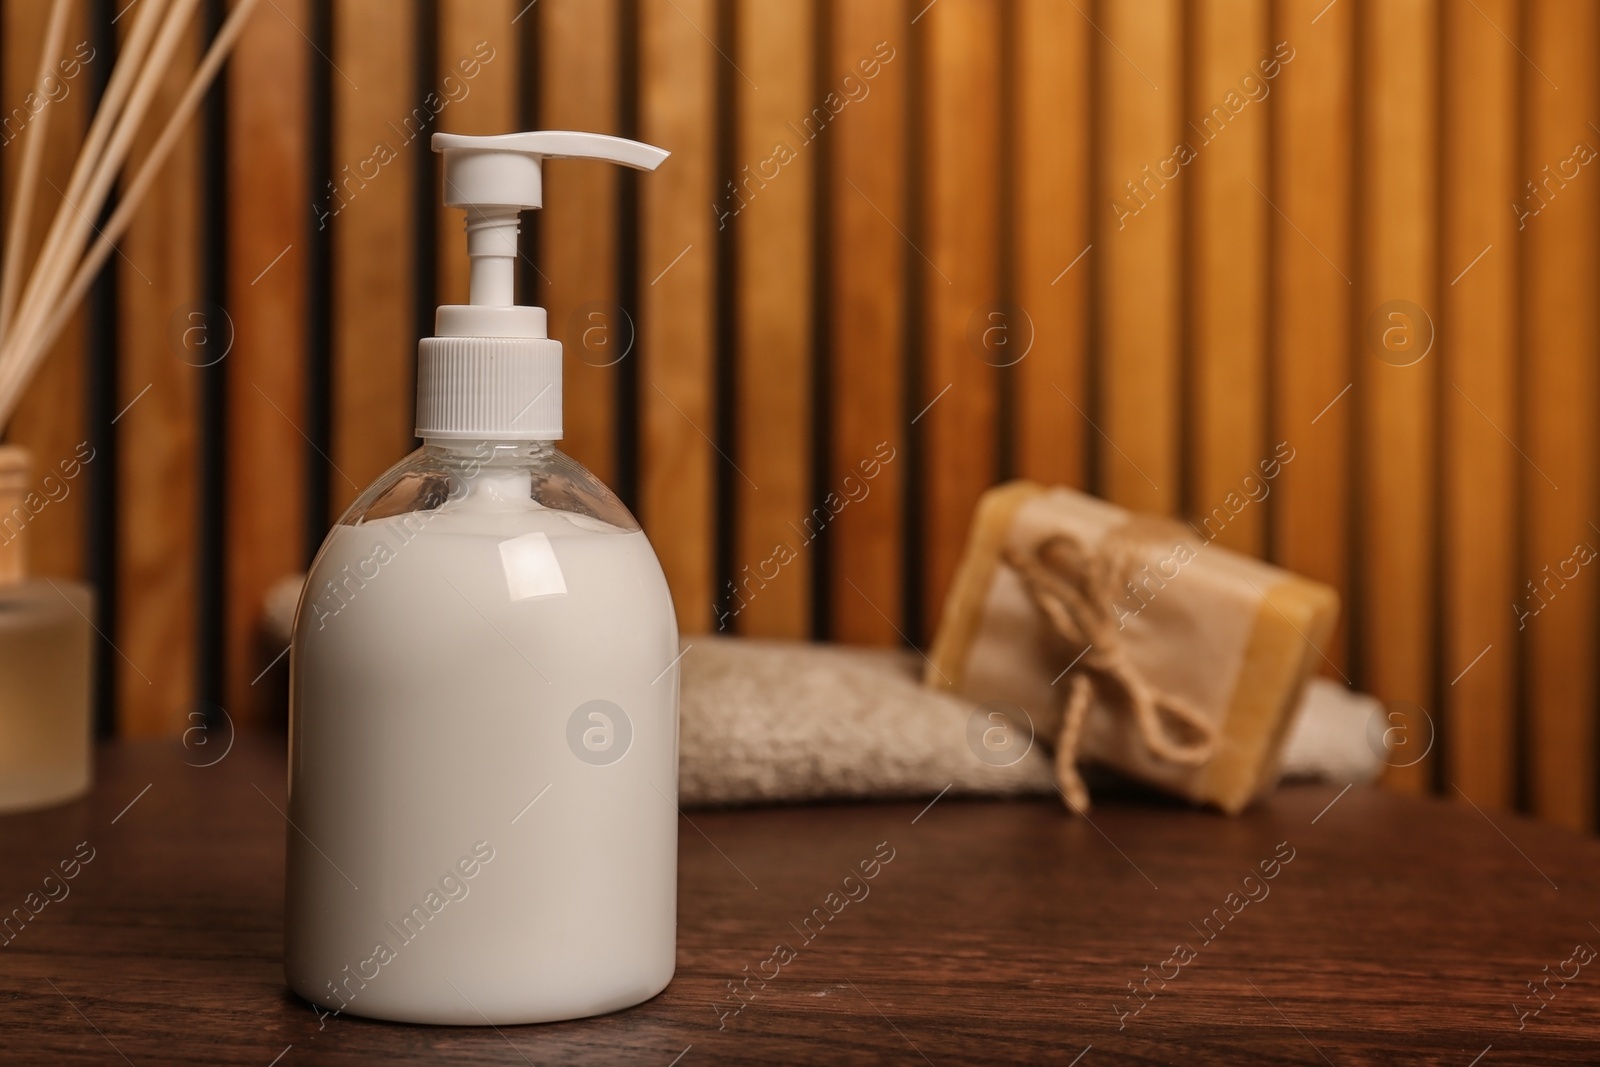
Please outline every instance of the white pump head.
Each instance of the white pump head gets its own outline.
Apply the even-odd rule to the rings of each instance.
[[[436,335],[419,343],[417,435],[426,438],[552,440],[561,438],[561,345],[548,337],[545,309],[515,305],[515,277],[521,210],[542,207],[542,165],[548,158],[587,158],[653,171],[670,153],[653,146],[613,136],[580,132],[542,131],[489,136],[434,134],[432,147],[444,157],[444,204],[465,209],[470,266],[470,304],[440,306],[436,320]]]

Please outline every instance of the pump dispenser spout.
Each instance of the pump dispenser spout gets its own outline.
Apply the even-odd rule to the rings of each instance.
[[[655,170],[670,154],[651,145],[607,135],[561,131],[541,131],[488,136],[474,136],[440,133],[433,135],[433,149],[444,157],[444,205],[466,209],[468,254],[471,258],[470,306],[507,307],[514,305],[515,273],[521,210],[542,208],[542,171],[544,160],[551,158],[595,159],[645,170]],[[469,316],[451,316],[452,329],[438,332],[458,336],[528,336],[500,332],[516,322],[508,316]]]
[[[543,161],[553,158],[592,159],[653,171],[670,153],[650,145],[609,135],[561,131],[540,131],[488,136],[436,133],[431,144],[444,157],[444,205],[466,209],[467,252],[471,260],[469,304],[440,306],[436,319],[436,337],[422,339],[419,350],[417,435],[440,439],[552,440],[561,438],[560,344],[548,338],[545,310],[515,305],[515,280],[521,210],[541,208]]]

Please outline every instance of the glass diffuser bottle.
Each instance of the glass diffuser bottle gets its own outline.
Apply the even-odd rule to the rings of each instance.
[[[85,584],[58,579],[28,577],[26,547],[29,526],[44,509],[50,496],[31,489],[32,457],[26,448],[0,445],[0,812],[22,811],[71,801],[86,793],[91,780],[92,592]]]

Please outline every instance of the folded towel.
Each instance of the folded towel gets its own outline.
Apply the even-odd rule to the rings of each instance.
[[[948,788],[952,794],[1004,795],[1055,792],[1050,759],[1029,737],[1025,725],[990,719],[971,702],[921,685],[919,657],[914,653],[789,642],[695,636],[684,641],[680,721],[680,802],[686,806],[844,798],[928,797]]]

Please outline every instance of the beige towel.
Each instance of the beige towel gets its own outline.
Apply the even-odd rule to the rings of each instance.
[[[696,636],[684,640],[680,722],[680,802],[686,806],[840,798],[930,797],[949,787],[951,794],[1055,794],[1050,761],[1039,745],[1027,745],[1026,729],[992,721],[970,701],[920,685],[921,659],[916,653],[752,639]]]

